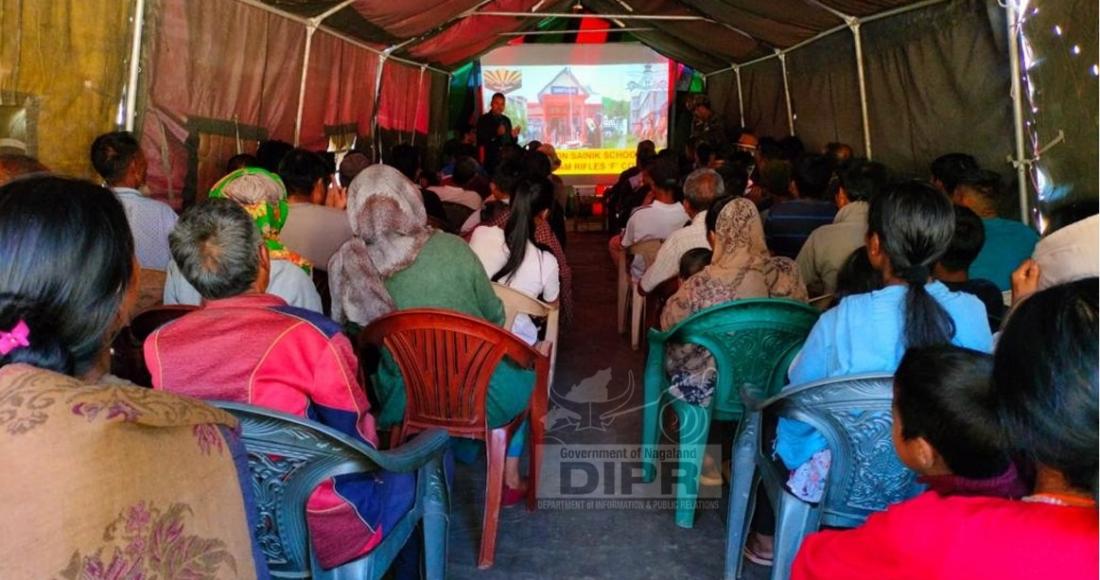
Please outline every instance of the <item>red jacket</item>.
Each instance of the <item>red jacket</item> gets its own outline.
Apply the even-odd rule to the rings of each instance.
[[[796,558],[791,579],[898,580],[932,580],[988,578],[998,580],[1051,578],[1096,580],[1100,561],[1097,509],[1072,507],[986,497],[941,496],[931,491],[869,517],[863,526],[851,530],[818,532],[806,538]]]

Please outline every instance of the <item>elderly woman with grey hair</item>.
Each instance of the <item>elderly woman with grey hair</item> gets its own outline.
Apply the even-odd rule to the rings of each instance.
[[[257,227],[270,256],[270,278],[265,291],[281,298],[289,305],[317,312],[322,312],[322,302],[311,277],[312,265],[298,254],[287,248],[279,240],[279,234],[290,210],[285,187],[278,176],[260,168],[249,167],[237,170],[222,178],[211,190],[210,197],[229,199],[245,209]],[[180,265],[174,260],[169,264],[164,292],[164,304],[200,305],[204,298],[180,271]]]

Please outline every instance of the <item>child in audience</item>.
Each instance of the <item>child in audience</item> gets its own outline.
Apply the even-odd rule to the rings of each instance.
[[[710,264],[713,253],[711,250],[704,248],[694,248],[684,253],[681,257],[679,264],[679,278],[681,284],[693,275],[701,271]]]
[[[924,475],[930,491],[869,517],[863,527],[845,531],[822,531],[806,538],[793,565],[792,579],[966,579],[1096,578],[1098,574],[1097,469],[1097,296],[1100,291],[1096,277],[1045,290],[1026,300],[1008,320],[993,362],[992,382],[986,383],[988,363],[971,351],[942,347],[910,350],[898,370],[895,385],[895,446],[903,462]],[[1013,469],[1004,456],[1010,451],[1020,455],[1036,466],[1036,481],[1031,494],[1019,501],[998,497],[1018,493],[1010,481]]]
[[[997,285],[986,279],[971,278],[967,272],[985,243],[984,225],[980,217],[967,207],[955,205],[955,233],[946,252],[933,269],[933,276],[954,292],[966,292],[979,298],[985,306],[991,331],[996,332],[1000,325],[1004,310],[1004,303],[1002,294]]]

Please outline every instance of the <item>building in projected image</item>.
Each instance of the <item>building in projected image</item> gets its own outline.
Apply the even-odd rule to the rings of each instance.
[[[631,131],[638,141],[649,139],[658,142],[662,141],[667,133],[668,87],[667,80],[655,80],[651,65],[646,63],[641,80],[629,82],[628,87],[631,93],[630,110],[630,121]]]
[[[537,101],[528,101],[527,106],[527,121],[531,137],[564,149],[574,149],[600,147],[602,142],[602,99],[579,80],[567,66],[562,68],[560,72],[537,93]]]

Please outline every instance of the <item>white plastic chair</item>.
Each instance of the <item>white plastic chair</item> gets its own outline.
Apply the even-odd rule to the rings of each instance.
[[[534,318],[546,318],[546,326],[545,339],[535,346],[537,350],[550,356],[550,368],[548,384],[552,387],[556,368],[556,359],[558,351],[559,319],[560,310],[557,304],[549,304],[505,285],[493,282],[493,289],[504,305],[506,319],[504,327],[511,330],[517,315],[522,313]]]

